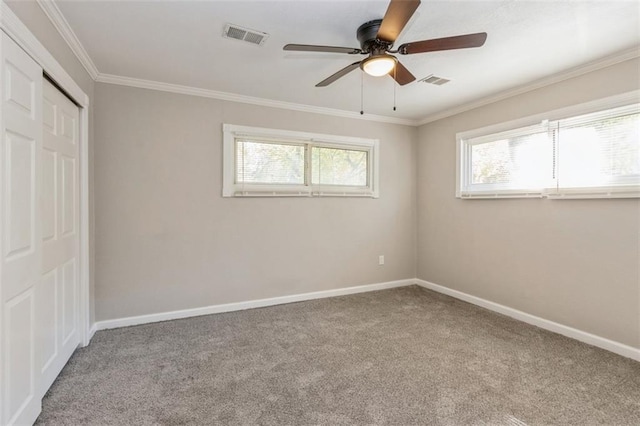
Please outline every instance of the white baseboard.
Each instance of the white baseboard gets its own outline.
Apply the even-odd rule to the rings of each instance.
[[[98,329],[97,326],[99,325],[96,323],[94,323],[91,327],[89,331],[89,339],[88,337],[89,343],[93,337]]]
[[[416,279],[415,283],[423,287],[467,302],[510,317],[521,321],[574,339],[609,351],[634,360],[640,361],[640,349],[636,348],[567,326],[548,320],[478,297],[420,279]]]
[[[93,330],[102,330],[137,325],[204,315],[236,311],[277,305],[310,300],[381,290],[417,284],[415,279],[401,280],[336,289],[256,300],[224,304],[152,314],[95,322]]]

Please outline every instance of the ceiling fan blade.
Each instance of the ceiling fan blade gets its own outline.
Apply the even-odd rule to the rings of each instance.
[[[327,86],[355,69],[360,65],[360,61],[351,64],[330,76],[316,85],[316,87],[323,87]]]
[[[410,54],[466,48],[481,47],[485,42],[487,37],[487,33],[477,33],[450,37],[412,42],[401,45],[398,49],[398,53],[403,54]]]
[[[398,36],[402,31],[407,23],[413,15],[420,3],[420,0],[391,0],[377,34],[378,39],[391,43],[395,42]]]
[[[395,70],[393,70],[388,74],[393,78],[394,78],[399,85],[405,85],[412,82],[417,78],[405,67],[398,61],[396,61]]]
[[[322,52],[335,53],[339,53],[356,54],[361,53],[361,50],[356,48],[341,47],[329,46],[309,45],[297,44],[288,44],[283,47],[283,50],[289,51]]]

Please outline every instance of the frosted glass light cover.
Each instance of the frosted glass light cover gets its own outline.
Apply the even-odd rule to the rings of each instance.
[[[379,55],[381,56],[376,56],[366,59],[362,64],[362,69],[368,74],[372,76],[381,76],[386,75],[394,68],[395,64],[395,60],[392,56],[388,55]]]

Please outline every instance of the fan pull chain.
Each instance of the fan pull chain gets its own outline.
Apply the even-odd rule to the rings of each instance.
[[[361,73],[361,107],[360,114],[362,115],[364,114],[363,107],[363,96],[364,78],[364,72]]]
[[[393,91],[393,111],[396,111],[396,96],[397,76],[397,62],[396,65],[394,67],[394,72]]]

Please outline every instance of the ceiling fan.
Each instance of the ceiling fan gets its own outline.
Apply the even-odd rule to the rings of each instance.
[[[304,51],[369,55],[365,59],[351,64],[318,83],[315,87],[325,87],[359,67],[368,74],[374,76],[390,75],[399,85],[405,85],[415,80],[415,76],[406,68],[392,54],[404,55],[437,51],[479,47],[484,44],[487,37],[485,32],[405,43],[399,46],[396,50],[392,50],[393,44],[420,4],[420,0],[391,0],[383,19],[379,19],[366,22],[359,27],[356,34],[361,47],[357,48],[297,44],[286,44],[283,49],[287,51]]]

